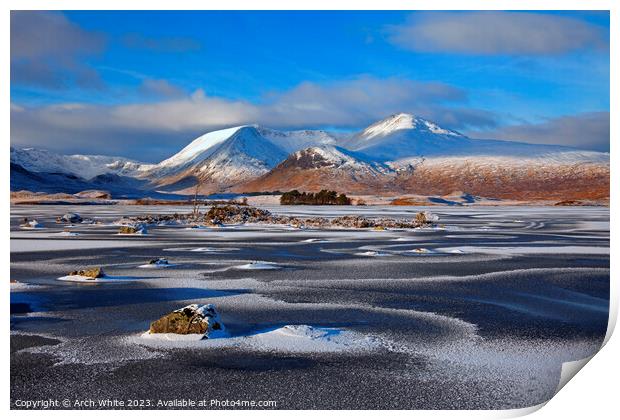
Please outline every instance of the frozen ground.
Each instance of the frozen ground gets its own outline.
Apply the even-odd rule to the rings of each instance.
[[[97,206],[16,206],[11,208],[11,279],[20,282],[11,287],[11,399],[83,398],[276,400],[279,408],[517,408],[537,404],[551,397],[557,385],[562,362],[587,357],[597,350],[606,332],[609,296],[609,208],[510,207],[432,208],[443,226],[433,229],[389,231],[355,230],[298,230],[281,226],[234,226],[215,229],[187,229],[183,226],[150,227],[146,236],[116,236],[117,227],[106,224],[123,215],[190,211],[181,207]],[[152,320],[190,303],[215,303],[229,336],[203,341],[143,337]],[[413,217],[420,207],[270,207],[270,211],[304,216],[360,213],[367,216]],[[110,281],[92,284],[57,280],[74,269],[102,265]],[[77,225],[67,229],[80,235],[60,236],[65,226],[54,224],[55,217],[69,211],[103,220],[104,225]],[[155,257],[166,257],[173,266],[156,271],[139,267]],[[25,216],[43,223],[44,229],[21,230],[18,225]]]

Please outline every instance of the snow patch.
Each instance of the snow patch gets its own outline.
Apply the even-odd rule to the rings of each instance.
[[[390,257],[394,255],[385,252],[372,250],[370,251],[360,252],[355,254],[355,255],[373,257]]]
[[[247,264],[235,266],[232,268],[240,270],[277,270],[283,268],[277,264],[272,262],[260,261],[256,261]]]
[[[18,290],[34,289],[44,287],[46,286],[37,285],[33,284],[29,284],[17,281],[15,281],[10,283],[10,287],[11,291]]]
[[[63,281],[85,283],[90,283],[94,284],[103,283],[114,283],[129,282],[138,280],[138,278],[125,276],[107,276],[100,278],[95,278],[78,275],[68,275],[57,278],[57,280]]]
[[[267,331],[260,331],[251,335],[233,337],[225,335],[203,339],[202,335],[185,336],[172,334],[153,334],[143,333],[131,340],[139,344],[167,348],[213,348],[236,347],[259,351],[272,351],[286,353],[322,353],[370,351],[386,345],[381,339],[340,328],[322,327],[307,325],[286,325],[282,327]]]
[[[371,350],[381,346],[381,341],[376,338],[338,328],[317,327],[309,325],[287,325],[277,329],[252,336],[248,345],[261,350],[281,351],[295,353],[316,353],[350,351]]]
[[[158,263],[150,264],[151,263],[147,264],[139,265],[138,268],[147,269],[161,269],[174,267],[178,266],[178,264],[164,263]]]
[[[609,255],[611,250],[607,247],[583,246],[522,246],[500,247],[468,246],[457,248],[448,247],[442,248],[437,248],[435,251],[449,253],[478,253],[504,255],[520,255],[543,254],[560,254],[593,255]]]
[[[211,253],[215,253],[233,251],[239,250],[239,248],[223,247],[224,248],[206,247],[199,247],[195,248],[169,248],[163,249],[163,251],[170,252],[190,252]]]
[[[66,236],[70,237],[73,236],[77,236],[81,235],[77,232],[64,231],[56,233],[56,235],[61,236]]]
[[[416,255],[423,254],[430,254],[435,252],[426,248],[416,248],[414,249],[404,251],[405,254],[412,254]]]
[[[310,238],[308,239],[303,240],[300,242],[309,243],[325,243],[329,242],[329,241],[325,239],[314,238]]]

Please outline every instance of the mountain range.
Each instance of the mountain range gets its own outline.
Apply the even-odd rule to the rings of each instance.
[[[390,116],[358,132],[350,134],[335,134],[320,130],[279,131],[255,125],[240,126],[206,133],[172,156],[156,164],[138,162],[120,157],[77,155],[62,155],[31,148],[11,148],[11,190],[23,190],[72,193],[85,189],[105,189],[120,197],[165,196],[169,194],[193,194],[197,189],[202,194],[221,192],[250,193],[293,190],[314,191],[326,188],[352,194],[395,195],[409,194],[444,195],[459,191],[481,196],[508,199],[598,200],[608,198],[610,178],[609,154],[554,145],[543,145],[506,141],[473,139],[411,114],[402,113]]]

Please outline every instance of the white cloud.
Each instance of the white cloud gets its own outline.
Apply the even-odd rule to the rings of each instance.
[[[18,145],[38,146],[73,152],[139,155],[143,159],[155,159],[162,158],[184,145],[195,136],[210,130],[239,125],[256,123],[270,127],[284,129],[307,128],[325,128],[357,129],[396,112],[411,112],[457,129],[470,126],[489,127],[495,125],[495,116],[489,112],[464,107],[468,98],[462,90],[442,83],[362,77],[354,79],[326,84],[304,82],[289,91],[268,93],[261,101],[253,102],[208,96],[200,89],[186,96],[154,102],[109,106],[81,104],[61,104],[39,107],[26,107],[20,112],[11,112],[11,143]]]
[[[602,28],[578,19],[548,14],[518,12],[482,11],[480,12],[420,12],[412,16],[406,24],[388,26],[389,41],[406,49],[419,52],[436,52],[489,55],[496,54],[558,54],[584,48],[608,48],[608,41]]]

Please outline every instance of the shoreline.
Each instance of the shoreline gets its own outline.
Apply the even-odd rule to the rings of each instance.
[[[347,205],[343,206],[331,205],[321,205],[318,207],[348,207],[352,208],[363,207],[369,207],[374,208],[387,206],[396,208],[401,207],[431,207],[435,208],[448,207],[561,207],[602,207],[609,208],[610,204],[608,200],[601,202],[583,202],[569,203],[565,204],[561,201],[552,200],[546,201],[508,201],[494,202],[460,203],[451,204],[427,202],[421,203],[394,204],[386,200],[385,202],[368,203],[364,205]],[[183,206],[192,207],[194,203],[188,202],[180,202],[177,200],[157,200],[157,202],[141,203],[133,199],[93,200],[83,200],[79,199],[71,200],[15,200],[11,199],[10,206],[44,206],[55,205],[78,206],[142,206],[147,207],[151,206],[155,207],[164,206]],[[253,200],[248,200],[248,205],[261,207],[262,206],[288,206],[290,205],[282,205],[276,202],[256,202]],[[221,200],[215,200],[211,201],[205,201],[200,203],[200,207],[222,204]],[[289,206],[299,207],[313,207],[318,205],[297,204]],[[230,204],[239,204],[230,202]]]

